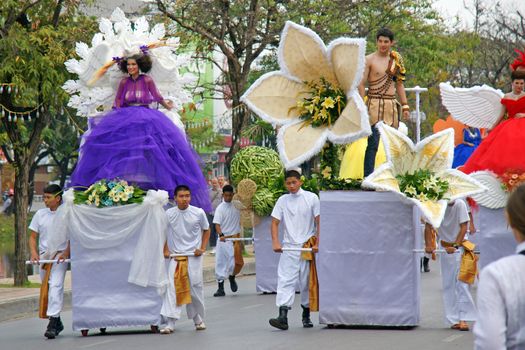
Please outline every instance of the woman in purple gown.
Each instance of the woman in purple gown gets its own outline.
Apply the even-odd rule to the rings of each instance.
[[[168,109],[172,109],[172,102],[163,98],[150,77],[139,72],[147,73],[152,67],[151,58],[147,55],[136,55],[124,59],[119,63],[120,69],[130,75],[120,81],[113,108],[90,132],[84,139],[81,147],[79,160],[71,179],[71,186],[89,186],[98,180],[120,178],[143,189],[159,189],[168,191],[171,197],[177,185],[184,184],[190,187],[192,194],[192,204],[202,208],[207,212],[211,211],[206,181],[199,165],[199,157],[189,144],[184,133],[166,116],[158,110],[149,108],[150,104],[156,102]]]

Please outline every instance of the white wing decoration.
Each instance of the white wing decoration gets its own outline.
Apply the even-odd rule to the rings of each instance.
[[[497,121],[503,108],[500,101],[504,94],[500,91],[486,85],[467,88],[454,88],[448,83],[441,83],[439,84],[443,104],[451,114],[453,118],[467,125],[478,128],[492,128]]]
[[[77,75],[77,80],[68,80],[63,87],[71,96],[68,106],[77,109],[77,114],[86,117],[91,117],[99,115],[112,107],[117,87],[124,74],[120,72],[116,64],[110,67],[106,73],[92,85],[87,84],[101,67],[112,61],[112,57],[121,57],[140,52],[140,46],[156,43],[164,39],[165,31],[163,24],[156,24],[151,30],[147,20],[143,17],[139,18],[132,23],[119,8],[116,8],[110,18],[101,18],[99,25],[100,33],[96,33],[91,42],[91,47],[85,43],[77,43],[77,53],[80,59],[71,59],[66,62],[66,67],[68,71]],[[169,38],[166,42],[167,46],[156,47],[148,50],[153,62],[153,68],[148,74],[152,77],[164,98],[174,100],[174,110],[181,110],[184,104],[192,102],[192,89],[198,77],[188,72],[190,63],[189,56],[175,53],[179,43],[178,38]],[[184,127],[177,112],[173,111],[165,114],[180,128]],[[181,76],[180,71],[186,72]]]
[[[497,177],[495,174],[489,171],[478,171],[469,175],[474,178],[486,187],[487,187],[488,191],[478,194],[471,196],[478,204],[491,209],[496,209],[505,207],[507,202],[508,197],[508,193],[503,190],[501,181]]]

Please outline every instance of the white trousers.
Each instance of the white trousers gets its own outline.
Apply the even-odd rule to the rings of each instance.
[[[450,324],[455,324],[461,321],[475,321],[477,312],[474,301],[470,292],[470,286],[467,284],[458,280],[462,252],[454,254],[441,254],[440,259],[442,280],[443,296],[443,300],[446,322]]]
[[[309,308],[309,281],[310,265],[309,261],[301,259],[301,251],[285,251],[281,253],[278,266],[278,282],[277,289],[276,304],[278,307],[283,306],[291,307],[294,302],[296,287],[299,281],[299,287],[301,298],[301,305]]]
[[[223,281],[233,274],[235,263],[233,242],[231,241],[221,242],[223,241],[218,240],[216,245],[215,256],[215,275],[218,282],[222,282]]]
[[[190,292],[192,300],[192,303],[186,305],[186,312],[189,319],[193,319],[196,325],[202,323],[204,316],[204,302],[203,279],[202,256],[198,257],[189,256],[188,259],[188,273],[190,281]],[[176,269],[177,263],[174,259],[170,259],[168,270],[168,274],[169,282],[167,291],[164,296],[163,304],[161,310],[161,315],[169,321],[167,322],[173,324],[175,320],[180,319],[183,305],[176,305],[176,293],[174,279],[174,274]]]
[[[57,317],[59,316],[63,306],[64,284],[64,280],[67,269],[68,263],[59,263],[61,264],[53,263],[48,283],[49,288],[48,291],[48,300],[47,317]],[[41,281],[45,278],[45,270],[40,269],[40,273]]]

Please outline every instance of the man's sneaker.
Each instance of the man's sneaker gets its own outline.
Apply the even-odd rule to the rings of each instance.
[[[195,325],[196,330],[198,331],[205,330],[206,328],[206,326],[204,322],[199,323],[201,324]]]

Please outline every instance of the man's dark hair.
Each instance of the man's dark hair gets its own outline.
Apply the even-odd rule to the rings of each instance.
[[[511,72],[511,79],[512,81],[517,80],[525,80],[525,71],[521,70],[515,70]]]
[[[298,171],[294,170],[287,170],[285,174],[285,180],[291,177],[294,177],[298,179],[299,180],[301,180],[301,175]]]
[[[178,192],[182,191],[186,191],[190,192],[191,195],[191,191],[190,189],[187,185],[181,184],[182,185],[178,185],[175,189],[174,194],[175,192],[175,196],[177,196]]]
[[[230,193],[234,193],[234,190],[233,186],[229,185],[225,185],[222,189],[223,194],[224,193],[226,192]]]
[[[129,57],[124,58],[121,62],[120,60],[119,66],[120,70],[124,73],[128,73],[127,67],[128,61],[128,59],[133,59],[136,61],[139,68],[141,72],[146,73],[150,71],[152,67],[152,61],[150,56],[148,55],[137,54]]]
[[[390,29],[386,28],[382,27],[384,28],[379,29],[376,35],[376,41],[382,36],[390,39],[390,41],[394,41],[394,34]]]
[[[59,196],[62,197],[62,189],[59,185],[55,184],[51,184],[45,187],[43,192],[46,194],[51,194],[55,196]]]

